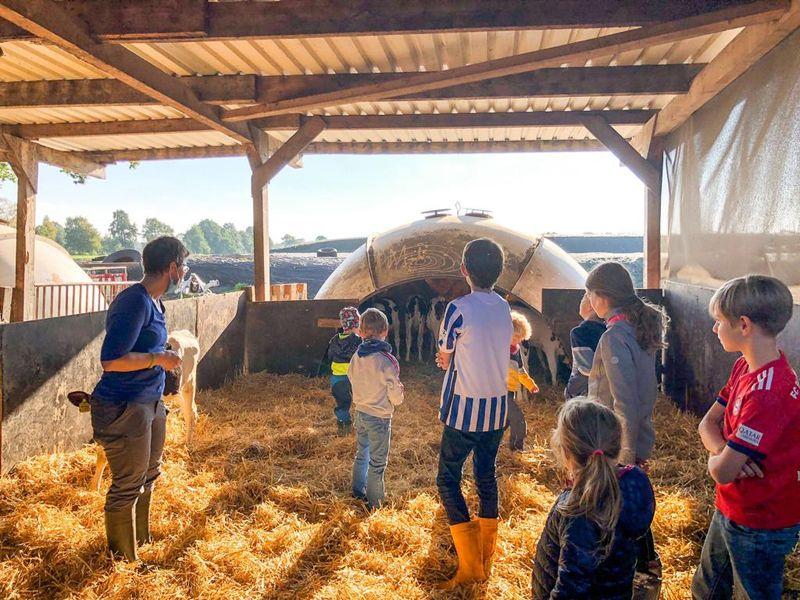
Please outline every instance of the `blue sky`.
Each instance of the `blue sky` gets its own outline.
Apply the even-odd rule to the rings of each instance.
[[[423,210],[455,206],[490,209],[501,223],[524,232],[595,233],[641,233],[643,220],[643,185],[608,152],[469,155],[305,156],[303,169],[285,168],[269,186],[270,234],[276,240],[286,233],[309,239],[321,235],[331,238],[364,235],[415,220]],[[67,216],[84,215],[104,233],[115,209],[124,208],[138,225],[148,217],[157,217],[181,232],[200,219],[211,218],[221,223],[232,222],[240,229],[252,223],[248,164],[244,158],[144,162],[134,171],[125,164],[108,167],[106,180],[89,180],[86,185],[75,185],[68,177],[45,165],[41,169],[36,221],[47,215],[63,223]],[[0,196],[14,199],[17,191],[7,182],[0,190]]]

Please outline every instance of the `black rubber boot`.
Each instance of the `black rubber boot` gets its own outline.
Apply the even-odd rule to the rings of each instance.
[[[150,543],[152,540],[150,533],[149,522],[150,508],[152,489],[140,495],[135,506],[135,528],[137,545],[140,546]]]
[[[136,534],[134,520],[134,505],[129,508],[119,511],[105,512],[105,524],[106,532],[109,548],[115,556],[132,562],[138,560],[136,548]]]
[[[352,430],[352,426],[351,422],[337,421],[337,435],[341,437],[348,436]]]

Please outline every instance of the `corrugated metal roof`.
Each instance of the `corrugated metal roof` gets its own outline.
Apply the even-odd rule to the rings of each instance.
[[[37,141],[42,144],[59,150],[72,151],[96,151],[101,152],[130,149],[150,149],[194,147],[237,145],[230,138],[223,134],[215,131],[207,132],[188,132],[177,134],[148,134],[101,136],[89,136],[65,138],[43,138]]]
[[[626,28],[546,30],[393,35],[379,36],[325,37],[276,40],[257,40],[130,44],[126,47],[166,71],[176,75],[248,74],[281,75],[434,71],[452,68],[598,37],[626,30]],[[734,36],[735,32],[725,32],[608,56],[590,64],[615,66],[624,65],[707,62]]]
[[[624,27],[600,29],[566,29],[328,37],[285,39],[124,44],[127,48],[168,73],[181,76],[227,74],[276,75],[427,71],[447,69],[624,31]],[[422,101],[388,101],[356,103],[314,112],[318,114],[349,115],[545,111],[623,109],[660,109],[673,97],[669,95],[638,95],[634,96],[611,96]],[[3,43],[0,61],[1,82],[93,78],[102,78],[106,75],[60,49],[44,44],[20,41]],[[428,141],[544,139],[592,139],[583,127],[541,127],[529,128],[448,130],[326,131],[319,139],[327,141]],[[179,118],[182,113],[170,107],[148,106],[103,106],[43,108],[0,108],[0,124],[84,122]],[[735,30],[608,56],[581,66],[611,66],[708,62],[741,30]],[[231,140],[221,133],[191,133],[46,139],[41,142],[65,150],[109,150],[231,144]],[[636,125],[616,128],[623,136],[631,136],[639,129]],[[292,132],[276,132],[276,138],[286,139]]]

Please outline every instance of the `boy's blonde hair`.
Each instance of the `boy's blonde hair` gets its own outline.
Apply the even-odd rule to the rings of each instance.
[[[369,308],[361,314],[360,325],[362,333],[364,337],[373,337],[381,334],[388,330],[388,320],[386,315],[376,308]]]
[[[717,312],[726,318],[731,325],[744,315],[771,336],[777,336],[791,319],[793,310],[793,298],[790,290],[784,283],[773,277],[758,275],[748,275],[727,281],[714,294],[709,304],[709,311],[712,316]]]
[[[613,542],[614,534],[621,510],[621,494],[613,461],[619,456],[621,445],[621,426],[618,418],[612,410],[585,397],[568,400],[559,411],[557,418],[557,426],[551,438],[551,445],[561,467],[566,470],[567,464],[572,466],[573,487],[566,502],[557,509],[565,516],[583,516],[596,524],[601,533],[602,555],[607,556]]]
[[[532,329],[528,320],[524,314],[516,311],[511,311],[511,317],[514,334],[520,335],[522,340],[529,340],[532,334]]]

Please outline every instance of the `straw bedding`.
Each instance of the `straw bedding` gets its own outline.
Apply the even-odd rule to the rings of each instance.
[[[155,542],[140,551],[146,567],[113,562],[104,551],[102,495],[87,489],[94,462],[93,448],[29,459],[0,481],[0,597],[10,600],[33,598],[139,598],[151,600],[267,598],[366,599],[459,597],[464,598],[528,598],[532,559],[543,522],[560,484],[546,443],[560,401],[558,390],[547,390],[523,406],[529,422],[529,451],[521,455],[502,449],[498,460],[501,500],[499,556],[490,581],[445,596],[433,587],[455,568],[455,557],[434,484],[440,430],[435,417],[441,374],[430,367],[404,369],[408,401],[396,412],[387,478],[388,505],[371,515],[348,493],[354,438],[337,438],[327,380],[257,374],[218,390],[199,393],[201,415],[197,440],[189,452],[182,444],[182,422],[176,410],[169,418],[164,470],[155,498],[152,526]],[[659,501],[654,530],[665,568],[665,596],[668,600],[689,598],[688,588],[710,514],[712,488],[705,473],[705,459],[696,434],[696,420],[660,401],[657,418],[658,446],[651,473]],[[789,567],[788,587],[800,590],[800,562],[795,555]],[[472,508],[477,502],[469,475],[465,484]]]

